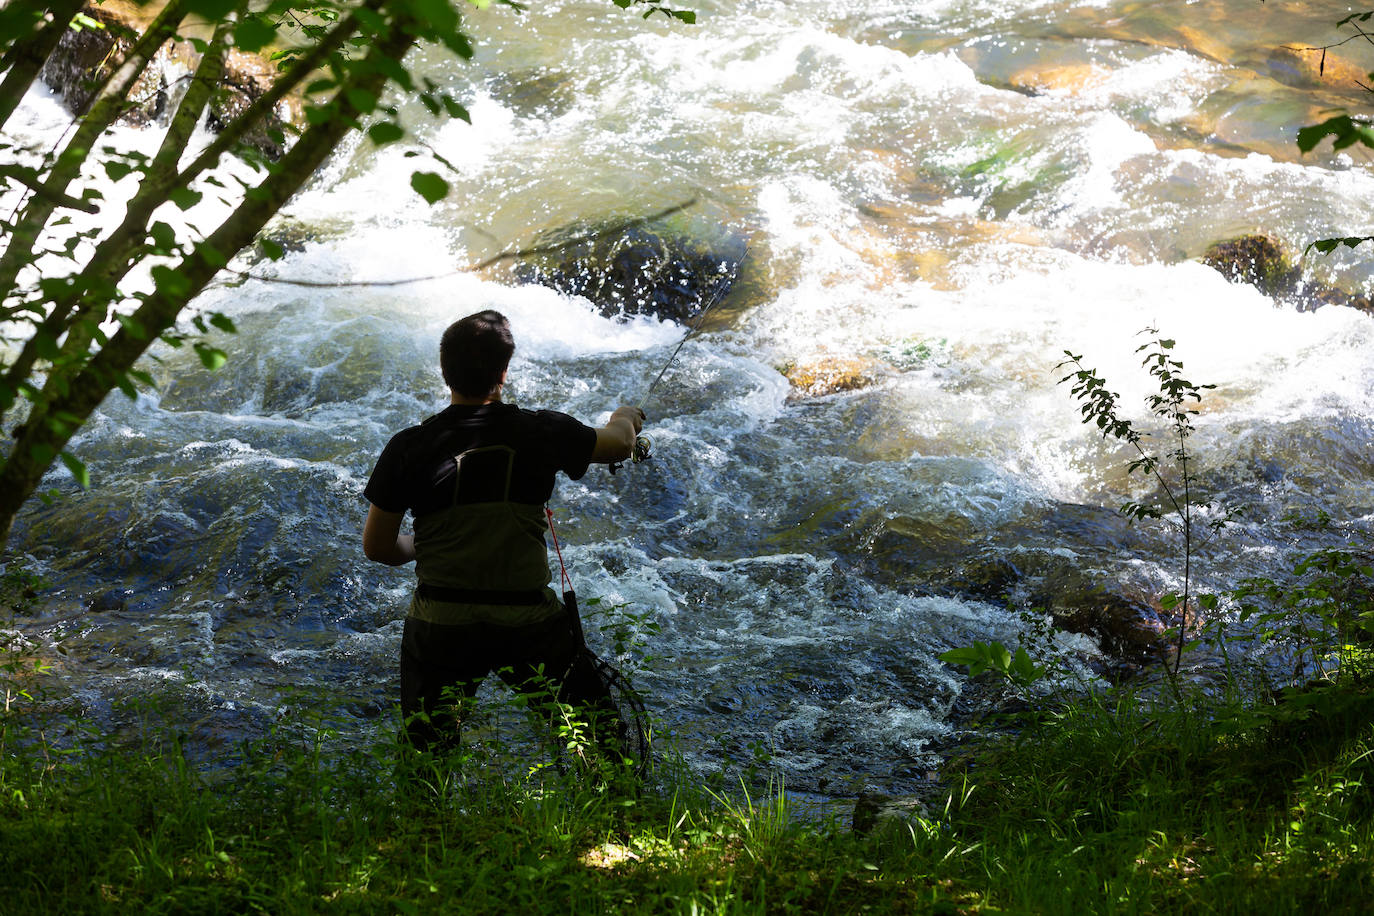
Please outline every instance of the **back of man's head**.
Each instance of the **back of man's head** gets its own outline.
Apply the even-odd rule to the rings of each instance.
[[[508,320],[500,313],[493,310],[485,310],[465,317],[449,326],[442,336],[440,344],[440,364],[443,377],[450,389],[465,397],[481,398],[491,395],[500,385],[515,347]]]

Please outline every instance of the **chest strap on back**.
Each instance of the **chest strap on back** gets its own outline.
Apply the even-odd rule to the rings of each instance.
[[[417,594],[423,599],[469,604],[518,606],[529,606],[541,604],[545,601],[546,593],[542,590],[493,590],[454,588],[418,583]]]

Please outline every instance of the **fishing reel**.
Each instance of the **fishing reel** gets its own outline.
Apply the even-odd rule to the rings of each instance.
[[[629,461],[636,464],[649,460],[652,456],[652,441],[648,436],[638,435],[635,440],[631,457]],[[610,463],[608,466],[610,473],[614,474],[625,465],[624,461]]]

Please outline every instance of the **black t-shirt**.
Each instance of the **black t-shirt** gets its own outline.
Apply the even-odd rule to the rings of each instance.
[[[420,424],[397,433],[385,447],[363,493],[370,502],[386,512],[410,512],[418,518],[458,503],[504,501],[539,506],[549,501],[559,470],[575,481],[586,473],[596,441],[596,430],[566,414],[548,410],[532,411],[499,402],[479,406],[453,405]],[[475,454],[492,456],[465,463],[461,492],[454,494],[456,455],[488,448],[502,445],[515,453],[508,466],[493,450]]]
[[[544,538],[547,528],[542,507],[551,496],[558,471],[575,480],[585,475],[596,443],[596,431],[565,414],[551,411],[529,411],[498,402],[479,406],[453,405],[420,425],[399,432],[386,444],[363,494],[381,510],[414,515],[415,570],[420,585],[412,599],[409,616],[443,625],[488,622],[514,626],[545,620],[564,613],[550,585],[551,575]]]

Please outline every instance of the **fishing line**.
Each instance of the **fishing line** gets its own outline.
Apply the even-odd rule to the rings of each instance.
[[[693,323],[655,377],[636,406],[642,413],[645,405],[669,369],[675,361],[688,340],[695,336],[702,326],[707,315],[722,298],[725,290],[731,286],[748,255],[749,248],[747,244],[731,276],[721,276],[718,280],[705,308],[699,313]],[[652,458],[652,441],[647,435],[637,435],[630,461],[636,464]],[[608,467],[611,474],[624,466],[624,462],[612,462]]]

